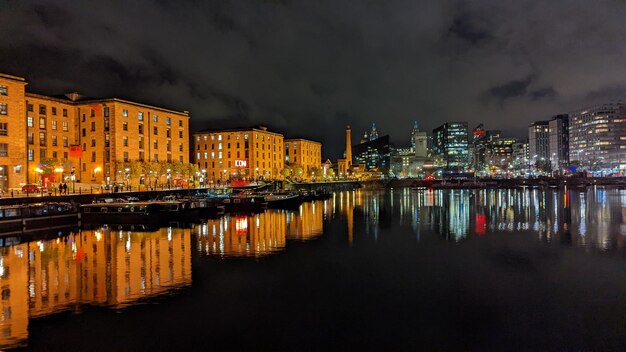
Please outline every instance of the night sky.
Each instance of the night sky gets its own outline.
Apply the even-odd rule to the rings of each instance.
[[[191,112],[191,130],[264,124],[291,137],[304,137],[322,141],[324,156],[334,159],[343,152],[344,125],[350,124],[356,140],[374,120],[381,134],[391,134],[393,144],[408,145],[413,119],[427,132],[445,121],[468,120],[471,129],[480,122],[488,129],[501,129],[511,136],[524,137],[528,123],[595,103],[626,97],[626,1],[564,1],[428,1],[342,1],[338,0],[280,1],[62,1],[0,0],[0,72],[27,77],[29,91],[52,95],[75,90],[92,97],[117,97]]]

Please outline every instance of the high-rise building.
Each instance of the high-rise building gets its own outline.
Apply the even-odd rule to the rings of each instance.
[[[316,170],[321,168],[321,153],[322,147],[321,143],[314,141],[303,139],[284,139],[285,147],[285,164],[290,166],[299,165],[302,167],[302,178],[309,179],[315,175],[311,174]]]
[[[528,129],[529,141],[529,146],[530,164],[534,166],[539,162],[549,160],[549,143],[550,139],[549,128],[549,121],[538,121],[531,124]]]
[[[468,167],[468,126],[467,122],[448,122],[436,128],[433,132],[433,154],[440,160],[440,164],[446,168],[446,171],[455,172],[462,171]]]
[[[384,175],[388,174],[390,166],[390,151],[391,151],[389,139],[389,135],[385,135],[376,139],[362,143],[353,146],[354,157],[356,161],[356,164],[360,164],[365,165],[365,171],[376,171],[380,172]]]
[[[552,164],[552,170],[563,170],[569,166],[569,115],[565,114],[554,116],[549,122],[549,157]]]
[[[22,78],[0,74],[0,115],[8,115],[0,123],[0,188],[17,188],[26,183],[40,183],[48,187],[50,183],[66,180],[71,176],[73,181],[87,183],[109,183],[122,178],[128,180],[125,163],[137,161],[153,161],[179,163],[189,163],[189,113],[176,111],[115,98],[97,99],[87,99],[76,93],[57,96],[46,96],[25,91],[26,81]]]
[[[569,154],[570,162],[586,170],[604,173],[626,170],[626,102],[610,102],[603,104],[595,105],[570,113],[569,126]]]
[[[284,167],[285,156],[284,147],[284,138],[282,134],[269,131],[263,126],[256,128],[241,128],[217,130],[205,130],[194,133],[194,150],[195,162],[202,171],[203,175],[212,182],[244,179],[278,179],[282,178],[281,172]]]

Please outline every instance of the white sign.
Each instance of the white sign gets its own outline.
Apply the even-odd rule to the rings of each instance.
[[[245,160],[235,160],[235,166],[238,167],[247,167],[247,161]]]

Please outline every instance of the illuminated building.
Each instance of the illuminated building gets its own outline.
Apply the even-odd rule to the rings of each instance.
[[[468,156],[469,152],[468,141],[468,127],[467,122],[449,122],[440,126],[433,130],[433,153],[437,158],[441,160],[441,165],[449,172],[456,172],[463,171],[468,165]]]
[[[585,170],[602,173],[621,171],[626,170],[626,103],[620,102],[611,102],[604,104],[596,105],[570,113],[569,126],[569,153],[570,163],[574,164]]]
[[[546,160],[549,160],[549,121],[538,121],[531,124],[528,129],[530,164],[536,168],[538,162],[542,166]]]
[[[322,147],[321,143],[304,139],[284,139],[285,147],[285,164],[293,167],[293,166],[298,165],[302,167],[302,175],[294,175],[302,178],[309,179],[313,177],[313,173],[321,168],[321,151]]]
[[[26,114],[25,91],[26,82],[23,78],[0,74],[0,189],[5,190],[8,188],[13,188],[26,183],[28,170],[26,154],[26,129],[24,123],[24,118]]]
[[[214,182],[221,181],[258,178],[273,179],[278,179],[282,178],[281,172],[284,167],[285,154],[284,149],[284,138],[282,134],[269,131],[263,125],[258,128],[242,128],[218,130],[204,130],[194,134],[194,160],[206,178]]]
[[[376,139],[355,145],[352,148],[354,155],[357,164],[365,165],[365,171],[375,171],[379,172],[383,175],[388,175],[390,168],[390,148],[389,135],[385,135]]]
[[[0,115],[7,115],[0,123],[0,188],[17,188],[26,183],[41,183],[47,185],[53,182],[67,181],[71,174],[73,181],[87,183],[109,183],[120,177],[119,165],[133,161],[151,161],[181,163],[189,163],[189,116],[188,112],[181,112],[115,98],[97,99],[88,99],[75,92],[54,97],[25,92],[26,81],[22,78],[0,74]]]
[[[427,133],[419,130],[417,122],[415,120],[411,136],[411,148],[396,148],[391,152],[390,161],[390,169],[392,176],[399,177],[420,177],[424,175],[424,168],[428,165],[432,164],[432,160],[429,160],[428,155],[428,140]]]
[[[521,175],[525,174],[528,170],[529,166],[529,156],[528,143],[524,142],[517,142],[512,145],[512,157],[513,161],[512,162],[514,171]]]
[[[351,130],[349,124],[346,128],[346,142],[345,140],[346,145],[345,154],[343,159],[338,159],[337,164],[339,176],[347,176],[352,169],[353,161],[352,153],[351,134]]]
[[[555,115],[549,122],[549,155],[553,170],[561,170],[569,166],[569,114]]]

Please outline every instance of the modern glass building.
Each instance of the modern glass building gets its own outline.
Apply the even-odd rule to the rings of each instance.
[[[447,171],[452,172],[458,172],[462,171],[468,167],[468,157],[469,153],[468,142],[468,126],[467,122],[449,122],[440,126],[433,130],[433,153]]]

